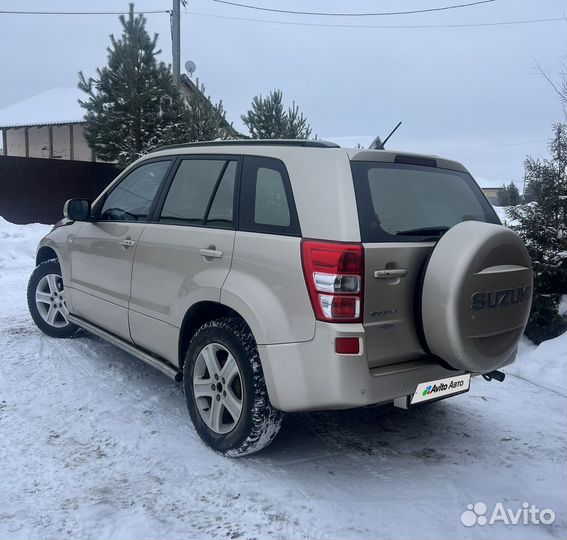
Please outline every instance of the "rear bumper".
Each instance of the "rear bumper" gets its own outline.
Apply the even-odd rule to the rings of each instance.
[[[310,342],[258,346],[269,396],[273,406],[284,411],[295,411],[351,408],[389,402],[399,397],[413,394],[419,383],[458,375],[465,372],[446,369],[433,360],[426,358],[378,368],[369,369],[365,351],[356,356],[335,354],[335,337],[364,337],[364,330],[361,324],[333,325],[317,322],[315,336]]]

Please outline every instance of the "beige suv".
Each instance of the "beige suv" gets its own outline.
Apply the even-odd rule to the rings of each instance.
[[[345,149],[320,141],[225,141],[163,148],[133,163],[93,202],[74,198],[65,204],[64,217],[41,242],[28,289],[29,310],[39,329],[53,337],[72,337],[82,328],[107,340],[178,381],[183,380],[188,409],[198,434],[212,449],[232,457],[257,451],[271,443],[280,428],[283,412],[348,408],[390,403],[403,408],[467,392],[473,375],[482,374],[487,380],[504,378],[497,369],[513,362],[530,309],[532,274],[528,253],[517,235],[502,225],[470,174],[458,163],[435,157],[380,150]]]

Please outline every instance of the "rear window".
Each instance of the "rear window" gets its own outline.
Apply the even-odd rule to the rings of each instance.
[[[352,168],[362,242],[394,242],[435,240],[450,228],[458,223],[471,220],[493,223],[499,223],[497,216],[477,185],[469,174],[451,170],[412,165],[369,162],[352,162]]]

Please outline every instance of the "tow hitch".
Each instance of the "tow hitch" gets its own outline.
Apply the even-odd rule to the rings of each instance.
[[[489,382],[493,380],[495,380],[499,382],[503,382],[505,379],[505,373],[496,370],[483,374],[482,375],[483,379]]]

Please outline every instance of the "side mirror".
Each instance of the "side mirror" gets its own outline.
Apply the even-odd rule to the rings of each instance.
[[[88,221],[91,213],[91,201],[87,199],[71,199],[66,201],[63,212],[65,218],[74,221]]]

